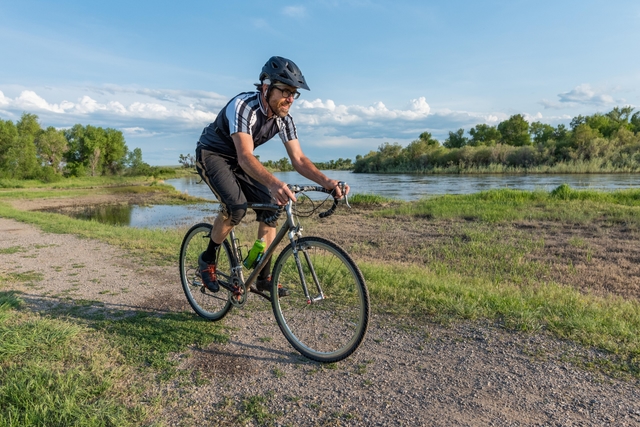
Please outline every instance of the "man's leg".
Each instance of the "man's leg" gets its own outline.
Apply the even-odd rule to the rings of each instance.
[[[197,148],[196,153],[196,167],[200,175],[210,188],[220,202],[224,210],[215,218],[207,249],[200,256],[198,262],[202,279],[205,286],[215,292],[219,290],[216,273],[216,266],[217,256],[220,246],[233,227],[241,221],[246,212],[246,199],[237,180],[235,172],[237,165],[233,160],[205,149]]]
[[[218,251],[222,243],[226,238],[230,231],[232,230],[233,226],[229,217],[225,217],[221,212],[216,217],[213,223],[210,238],[207,249],[202,256],[203,260],[208,264],[212,264],[216,262]]]
[[[258,239],[263,238],[266,244],[266,247],[269,247],[275,238],[276,234],[276,228],[269,226],[263,222],[259,222],[258,233]]]
[[[215,219],[213,224],[213,228],[211,234],[211,240],[215,243],[219,245],[224,241],[229,233],[233,227],[230,216],[225,218],[223,214],[219,213]]]

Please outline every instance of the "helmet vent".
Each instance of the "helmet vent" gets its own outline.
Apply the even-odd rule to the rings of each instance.
[[[300,70],[295,63],[285,58],[277,56],[274,56],[269,59],[264,66],[260,75],[260,80],[262,81],[267,77],[272,83],[276,81],[298,88],[309,90],[308,86],[305,79]]]

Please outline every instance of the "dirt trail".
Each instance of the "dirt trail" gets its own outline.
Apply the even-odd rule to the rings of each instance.
[[[191,352],[190,357],[183,357],[182,369],[195,372],[209,379],[205,385],[195,386],[178,382],[163,385],[161,390],[153,390],[172,402],[164,409],[163,418],[167,425],[236,425],[239,408],[253,397],[260,396],[272,417],[263,422],[272,425],[339,426],[363,425],[384,426],[557,426],[640,426],[640,390],[638,383],[613,379],[574,366],[566,361],[576,357],[591,357],[595,354],[546,336],[510,333],[485,324],[469,323],[448,327],[399,321],[391,317],[374,314],[367,340],[352,357],[334,366],[324,366],[301,359],[290,347],[279,331],[268,306],[264,304],[259,310],[236,310],[227,317],[226,324],[235,326],[230,342]],[[0,217],[0,274],[39,272],[44,279],[27,286],[15,286],[29,306],[42,311],[67,299],[96,301],[97,309],[135,311],[178,310],[186,308],[175,267],[139,267],[120,249],[95,241],[67,235],[44,233],[32,226]],[[244,425],[260,425],[256,418],[249,418]]]

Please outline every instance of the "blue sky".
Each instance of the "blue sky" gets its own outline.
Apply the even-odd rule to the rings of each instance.
[[[43,126],[69,127],[77,123],[122,129],[130,149],[141,147],[144,160],[153,165],[177,164],[179,154],[192,153],[199,134],[230,98],[242,91],[252,90],[263,64],[273,54],[293,59],[302,70],[311,88],[291,108],[304,152],[315,161],[362,156],[385,142],[409,143],[426,130],[442,141],[449,132],[483,123],[496,124],[514,114],[554,125],[569,122],[575,115],[609,111],[616,106],[630,105],[640,109],[640,1],[534,1],[316,0],[312,2],[216,1],[59,1],[0,0],[0,119],[16,121],[24,111],[37,114]],[[287,154],[277,138],[255,151],[263,159],[279,159]]]

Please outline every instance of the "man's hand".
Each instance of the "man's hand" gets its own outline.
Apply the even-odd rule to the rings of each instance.
[[[338,199],[342,199],[344,196],[348,194],[350,189],[349,185],[345,183],[344,186],[344,191],[339,181],[335,180],[330,180],[330,185],[332,186],[326,189],[328,189],[333,190],[334,194],[334,198]]]
[[[269,186],[269,188],[271,195],[276,201],[277,205],[285,205],[291,198],[295,203],[296,198],[293,192],[289,188],[286,183],[281,182],[277,182]]]

